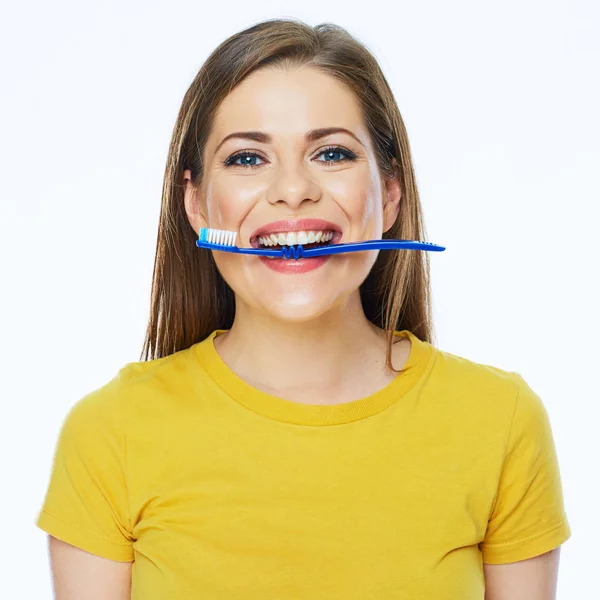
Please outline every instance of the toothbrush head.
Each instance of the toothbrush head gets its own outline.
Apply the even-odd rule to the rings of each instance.
[[[235,246],[236,237],[238,232],[206,228],[201,228],[199,232],[199,241],[211,243],[224,246]]]

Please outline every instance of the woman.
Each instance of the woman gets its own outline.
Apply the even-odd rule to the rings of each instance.
[[[70,411],[59,437],[50,485],[36,525],[49,533],[56,599],[126,599],[358,599],[547,600],[555,596],[559,546],[570,537],[552,434],[544,405],[520,375],[441,351],[432,344],[428,254],[417,251],[358,252],[289,262],[201,249],[194,245],[202,226],[238,232],[238,246],[290,242],[290,232],[334,237],[330,243],[382,238],[426,239],[406,131],[393,95],[373,55],[346,31],[330,24],[313,28],[295,20],[269,20],[230,37],[208,58],[185,95],[172,138],[165,176],[148,332],[142,361],[125,365],[110,382],[81,399]]]

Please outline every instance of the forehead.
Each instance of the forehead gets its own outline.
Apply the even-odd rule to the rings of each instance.
[[[213,131],[214,137],[220,139],[232,131],[245,130],[261,130],[274,135],[303,135],[307,131],[314,128],[338,126],[345,127],[360,135],[365,132],[361,107],[353,92],[347,85],[330,75],[309,67],[286,69],[267,67],[252,73],[230,92],[220,105],[215,116]]]

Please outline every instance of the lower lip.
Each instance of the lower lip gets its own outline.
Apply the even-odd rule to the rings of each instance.
[[[289,259],[269,258],[265,256],[260,256],[259,258],[264,265],[274,271],[279,273],[296,274],[305,273],[313,270],[325,264],[331,257],[331,255],[325,255],[311,258],[294,259],[292,258]]]

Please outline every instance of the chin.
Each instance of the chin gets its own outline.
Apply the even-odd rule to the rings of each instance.
[[[279,320],[287,322],[305,322],[314,320],[320,317],[327,312],[333,307],[333,302],[322,297],[307,296],[306,294],[288,294],[284,297],[270,298],[268,304],[263,304],[262,309],[271,316]]]

